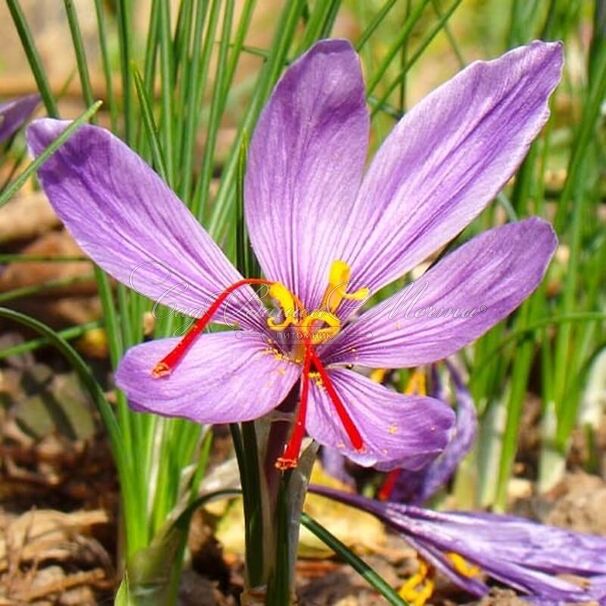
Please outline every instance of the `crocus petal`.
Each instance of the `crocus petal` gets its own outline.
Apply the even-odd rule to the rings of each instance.
[[[539,284],[557,244],[555,235],[549,223],[537,218],[501,226],[483,233],[450,254],[408,287],[375,307],[350,324],[328,344],[321,356],[325,363],[353,363],[371,367],[411,367],[433,362],[446,357],[481,335],[516,308]]]
[[[456,414],[456,421],[448,443],[441,454],[424,469],[414,471],[402,469],[398,475],[390,495],[390,500],[417,505],[425,502],[444,486],[454,474],[459,464],[472,447],[476,436],[478,423],[476,410],[474,402],[460,375],[453,365],[448,364],[454,385],[455,399],[457,405]],[[383,467],[378,465],[379,470]]]
[[[317,308],[326,285],[330,263],[340,257],[338,240],[359,186],[367,151],[369,124],[359,59],[349,42],[342,40],[326,40],[318,43],[288,68],[276,87],[260,118],[250,145],[245,185],[246,219],[252,244],[266,277],[283,282],[311,309]]]
[[[557,603],[570,602],[577,603],[597,600],[603,603],[605,592],[606,561],[603,556],[606,545],[606,538],[569,531],[537,523],[517,517],[483,513],[437,512],[417,507],[390,502],[382,502],[324,487],[310,486],[311,491],[372,513],[406,538],[418,551],[463,588],[477,594],[488,591],[488,587],[462,575],[441,555],[453,552],[464,557],[467,562],[480,568],[492,578],[521,591],[540,601],[551,600]],[[579,584],[556,575],[570,574],[581,578]]]
[[[548,98],[560,79],[563,58],[561,43],[536,42],[511,51],[494,61],[474,63],[426,97],[409,112],[393,130],[373,160],[351,212],[349,228],[353,235],[342,258],[352,265],[352,290],[365,286],[374,291],[404,274],[450,240],[474,219],[510,178],[526,154],[530,145],[548,118]]]
[[[441,402],[428,397],[406,396],[387,389],[359,374],[345,369],[328,369],[329,376],[349,415],[364,440],[364,452],[357,452],[352,446],[350,440],[325,389],[312,379],[310,393],[310,401],[306,424],[308,433],[322,445],[335,448],[355,462],[365,466],[375,465],[379,461],[397,461],[403,466],[415,470],[426,465],[441,452],[447,443],[450,430],[454,421],[454,414],[450,408]]]
[[[252,332],[232,331],[201,335],[169,377],[153,378],[150,370],[179,342],[178,338],[156,340],[131,348],[121,362],[116,374],[116,383],[127,395],[130,404],[134,409],[172,417],[181,417],[206,424],[244,421],[258,418],[280,404],[290,391],[300,374],[300,367],[288,361],[274,351],[261,335]]]
[[[406,542],[422,556],[428,563],[432,565],[444,575],[453,583],[458,586],[463,590],[474,596],[481,597],[489,592],[489,587],[480,578],[470,577],[463,575],[453,567],[452,563],[446,555],[429,543],[422,540],[418,540],[410,534],[405,534]]]
[[[242,278],[222,252],[185,206],[146,163],[121,141],[106,130],[85,124],[43,165],[38,174],[46,194],[58,215],[78,243],[96,263],[118,280],[142,294],[190,316],[200,316],[221,291]],[[262,326],[262,319],[257,296],[250,288],[235,294],[217,315],[215,320],[226,322],[236,321],[245,327]],[[34,155],[39,155],[67,126],[68,122],[44,119],[34,121],[27,131],[28,142]]]
[[[39,94],[31,94],[0,104],[0,143],[4,142],[14,134],[32,114],[40,100]]]

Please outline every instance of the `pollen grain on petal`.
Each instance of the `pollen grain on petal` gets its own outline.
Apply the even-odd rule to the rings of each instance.
[[[268,341],[267,347],[262,350],[262,353],[269,355],[273,355],[276,360],[281,361],[287,361],[290,359],[286,355],[279,350],[276,346],[269,342]],[[285,370],[283,366],[278,368],[283,370],[282,374],[284,374]]]
[[[321,376],[319,372],[310,372],[309,374],[309,378],[315,382],[318,386],[322,388],[324,387]]]

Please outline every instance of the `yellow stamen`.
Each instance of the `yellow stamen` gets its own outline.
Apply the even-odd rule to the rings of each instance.
[[[315,310],[303,319],[300,326],[304,336],[310,338],[313,345],[321,344],[336,335],[340,329],[340,320],[334,314],[320,310]],[[315,322],[320,322],[328,325],[324,328],[313,328]]]
[[[276,323],[272,318],[268,319],[268,325],[272,330],[279,331],[283,331],[289,326],[297,321],[297,313],[300,308],[299,303],[294,296],[282,283],[276,282],[270,285],[269,290],[270,297],[275,300],[281,309],[284,315],[284,320],[280,323]]]
[[[343,300],[363,300],[367,298],[370,293],[368,288],[362,288],[352,293],[348,293],[347,289],[351,275],[351,267],[344,261],[340,260],[336,260],[332,262],[329,272],[329,284],[322,301],[321,308],[333,312],[337,309]]]
[[[469,563],[464,557],[459,554],[455,552],[450,552],[446,554],[456,571],[462,575],[468,578],[473,578],[479,576],[481,572],[480,568]]]
[[[413,606],[424,606],[433,594],[435,587],[435,583],[433,577],[433,570],[423,559],[419,559],[419,570],[406,581],[399,591],[399,595]]]
[[[404,391],[405,395],[411,395],[415,394],[421,396],[427,395],[425,373],[420,369],[416,369],[412,374],[409,379]]]
[[[374,382],[379,383],[379,384],[383,382],[387,373],[387,369],[382,368],[378,368],[371,371],[370,375],[370,379]]]
[[[364,288],[352,293],[346,292],[351,273],[349,265],[345,261],[337,260],[331,264],[329,275],[329,284],[322,301],[321,307],[308,313],[300,299],[281,283],[277,282],[270,283],[268,293],[282,312],[283,319],[278,322],[271,318],[266,321],[270,329],[280,332],[292,327],[299,338],[309,339],[312,345],[319,345],[334,337],[341,330],[341,323],[335,312],[342,300],[346,299],[355,300],[361,300],[369,296],[369,290]],[[302,343],[297,343],[293,349],[291,355],[295,361],[300,362],[304,361],[304,348]]]

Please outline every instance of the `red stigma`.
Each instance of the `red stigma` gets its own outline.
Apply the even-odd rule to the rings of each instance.
[[[160,378],[170,375],[176,366],[191,346],[199,334],[204,330],[220,307],[231,294],[237,289],[247,285],[268,285],[272,282],[262,279],[243,279],[227,287],[216,299],[211,305],[202,317],[198,319],[185,335],[181,341],[161,360],[156,364],[151,373],[154,378]]]
[[[397,480],[400,474],[401,470],[399,469],[394,469],[388,473],[377,494],[378,499],[382,501],[389,500],[392,494]]]
[[[335,408],[338,415],[353,447],[359,452],[364,451],[364,442],[362,437],[346,409],[331,381],[327,372],[314,350],[311,348],[311,361],[318,372],[322,381],[324,387]]]
[[[361,453],[364,449],[364,442],[362,437],[347,411],[325,369],[308,339],[305,343],[305,350],[301,386],[300,401],[295,424],[283,455],[276,460],[275,466],[281,470],[296,468],[299,458],[302,443],[305,433],[305,422],[307,411],[311,365],[315,368],[319,374],[323,385],[330,399],[333,404],[353,447]]]
[[[306,341],[301,385],[300,400],[295,424],[283,455],[276,460],[275,465],[277,469],[284,470],[295,468],[297,466],[302,443],[305,433],[305,421],[307,412],[307,408],[309,388],[309,377],[311,362],[311,354],[312,348],[310,342]]]

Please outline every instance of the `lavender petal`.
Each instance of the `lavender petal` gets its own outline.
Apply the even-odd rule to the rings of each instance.
[[[352,289],[367,287],[374,291],[403,275],[454,237],[482,211],[511,177],[549,116],[548,98],[560,79],[563,60],[562,44],[537,42],[512,50],[494,61],[474,63],[426,97],[407,114],[391,133],[373,160],[351,212],[348,227],[350,231],[349,244],[342,258],[352,265]]]
[[[135,346],[128,351],[120,364],[116,374],[116,383],[126,394],[133,409],[173,417],[182,417],[202,424],[236,422],[256,419],[267,413],[282,402],[300,375],[300,367],[273,353],[265,338],[252,332],[232,331],[202,335],[193,345],[170,376],[158,378],[152,377],[151,370],[178,342],[178,338],[161,339]]]
[[[319,42],[288,68],[276,87],[258,122],[250,147],[245,184],[246,218],[252,244],[266,277],[282,282],[303,301],[310,310],[318,307],[325,288],[331,262],[341,257],[339,240],[358,189],[366,157],[369,134],[369,123],[359,59],[350,43],[344,40],[325,40]]]
[[[58,215],[78,243],[94,261],[119,281],[142,294],[189,316],[199,317],[222,290],[242,278],[226,257],[185,206],[150,167],[121,141],[102,128],[85,124],[43,165],[38,174],[45,192]],[[236,323],[248,328],[264,330],[263,310],[256,294],[247,287],[231,297],[215,317],[217,322]],[[27,130],[28,143],[34,155],[39,155],[67,126],[68,122],[43,119],[34,121]]]
[[[322,359],[327,364],[359,364],[363,366],[396,368],[418,366],[443,359],[480,336],[514,310],[541,282],[557,243],[553,228],[546,222],[536,217],[527,220],[502,226],[483,233],[450,254],[408,287],[379,304],[345,327],[322,351]]]
[[[343,369],[330,369],[329,375],[340,398],[364,442],[364,452],[358,452],[354,449],[342,423],[324,387],[319,385],[315,380],[311,381],[309,409],[306,424],[308,433],[322,445],[335,448],[359,465],[371,466],[380,461],[396,461],[409,469],[417,469],[426,465],[442,451],[447,442],[449,433],[454,421],[454,414],[450,407],[429,397],[405,396],[382,386],[357,373]]]

